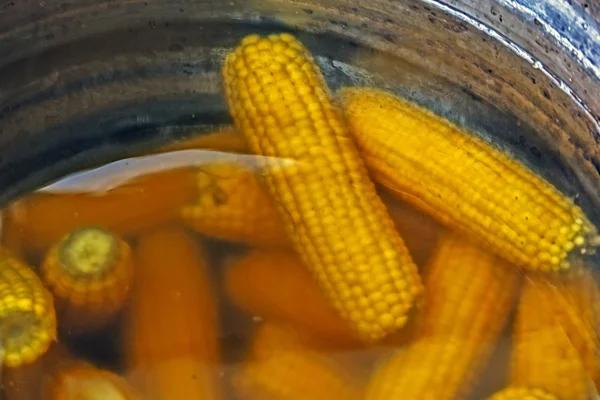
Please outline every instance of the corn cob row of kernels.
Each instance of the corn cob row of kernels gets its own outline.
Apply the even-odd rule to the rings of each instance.
[[[471,236],[511,262],[532,270],[556,270],[568,267],[568,254],[576,247],[584,247],[587,239],[597,234],[595,227],[588,221],[580,208],[550,184],[505,154],[465,131],[429,111],[407,101],[376,89],[360,88],[345,88],[339,94],[349,126],[375,180],[383,184],[403,199],[436,217],[443,223]]]
[[[403,326],[422,289],[417,270],[376,191],[339,111],[335,106],[318,66],[303,45],[290,35],[282,34],[263,38],[251,34],[227,57],[223,71],[226,97],[237,128],[241,131],[253,152],[267,158],[262,165],[268,190],[274,200],[287,232],[296,250],[318,281],[333,306],[365,340],[376,340]]]
[[[533,388],[514,387],[510,387],[496,393],[487,399],[490,400],[560,400],[559,398],[541,389]]]
[[[51,344],[56,338],[56,317],[53,298],[32,269],[6,249],[0,249],[0,338],[2,362],[4,366],[15,367],[31,363],[47,351]]]
[[[133,280],[133,267],[131,249],[127,243],[112,233],[100,228],[92,227],[83,227],[66,235],[50,249],[42,265],[41,272],[42,279],[56,299],[61,329],[73,334],[86,333],[100,328],[110,321],[122,307],[128,297]]]
[[[487,363],[505,325],[518,290],[519,272],[496,256],[485,251],[457,233],[449,232],[442,237],[426,268],[425,277],[425,305],[417,317],[414,341],[406,346],[379,367],[372,378],[367,391],[367,400],[383,400],[399,398],[410,400],[434,400],[462,398],[469,390],[476,376]]]
[[[182,220],[189,226],[196,231],[211,237],[250,244],[268,246],[291,246],[286,233],[272,201],[264,189],[260,185],[252,169],[230,163],[219,163],[201,166],[197,173],[198,199],[192,204],[183,207],[180,213]]]
[[[569,336],[568,328],[556,312],[558,297],[556,297],[551,283],[546,280],[547,276],[529,276],[525,281],[522,289],[517,316],[514,326],[513,351],[511,362],[511,373],[510,381],[513,386],[542,388],[563,400],[581,400],[588,399],[595,390],[593,381],[591,376],[586,370],[584,362]]]

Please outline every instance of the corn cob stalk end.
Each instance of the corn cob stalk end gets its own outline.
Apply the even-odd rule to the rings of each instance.
[[[120,309],[128,295],[133,276],[133,269],[130,246],[112,233],[100,228],[92,227],[84,227],[71,232],[51,248],[42,265],[42,276],[44,281],[60,303],[60,316],[65,326],[72,332],[86,331],[102,325]]]

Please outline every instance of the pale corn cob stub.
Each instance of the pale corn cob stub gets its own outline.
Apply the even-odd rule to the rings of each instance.
[[[517,294],[520,272],[496,256],[480,248],[464,237],[454,232],[448,232],[442,236],[425,270],[425,304],[416,318],[414,339],[377,368],[367,388],[366,400],[402,399],[407,400],[450,400],[464,397],[471,389],[478,375],[486,365],[505,327]]]
[[[46,289],[34,271],[27,265],[5,250],[0,249],[0,354],[2,355],[3,365],[9,367],[16,367],[33,362],[47,351],[51,344],[56,338],[56,318],[52,296]]]
[[[560,400],[559,398],[541,389],[535,388],[513,387],[509,387],[498,392],[487,399],[490,400]]]
[[[180,214],[182,220],[190,227],[196,231],[210,237],[237,242],[256,245],[281,247],[290,245],[289,241],[273,202],[259,183],[252,168],[232,163],[216,163],[199,167],[197,174],[198,198],[195,202],[182,208]]]
[[[226,59],[223,74],[227,100],[236,125],[246,139],[252,152],[268,158],[262,165],[264,178],[292,243],[333,306],[352,326],[364,340],[377,340],[404,325],[422,289],[418,271],[376,191],[339,111],[334,105],[325,81],[314,60],[302,44],[289,34],[265,36],[249,35]],[[284,165],[269,162],[270,157],[293,161]]]
[[[133,267],[131,249],[127,243],[112,233],[103,229],[94,227],[83,227],[66,235],[50,249],[42,265],[41,271],[42,279],[56,297],[58,303],[59,319],[71,333],[80,333],[100,327],[120,310],[128,297],[133,278]]]
[[[513,263],[532,270],[555,270],[569,268],[567,256],[574,248],[588,249],[598,241],[596,229],[587,219],[582,210],[550,184],[507,155],[478,138],[429,111],[398,97],[377,89],[363,88],[344,88],[338,94],[351,130],[373,177],[405,200],[429,213],[443,223],[470,235]]]

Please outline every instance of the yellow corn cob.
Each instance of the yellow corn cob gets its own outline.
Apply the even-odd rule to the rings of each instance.
[[[487,362],[505,325],[518,289],[519,272],[495,256],[476,246],[453,231],[444,235],[426,268],[425,287],[426,302],[416,321],[415,341],[382,365],[374,375],[367,391],[367,400],[407,399],[436,400],[461,398],[469,389],[474,379]]]
[[[50,247],[71,231],[83,226],[98,226],[116,233],[124,237],[130,237],[162,224],[169,223],[177,217],[177,210],[197,197],[194,167],[182,167],[145,174],[134,178],[105,192],[67,192],[61,193],[35,192],[11,204],[3,213],[10,218],[12,241],[22,246],[22,251],[36,258],[46,253]]]
[[[208,236],[255,245],[278,246],[290,246],[288,238],[272,201],[257,180],[254,172],[249,168],[231,163],[203,165],[197,173],[197,180],[199,197],[194,204],[183,207],[180,214],[183,221],[193,229]]]
[[[262,164],[268,190],[274,200],[287,232],[303,261],[310,269],[333,306],[365,340],[376,340],[404,325],[413,306],[422,289],[418,271],[379,197],[345,125],[341,114],[334,105],[324,79],[312,57],[299,41],[287,33],[261,38],[256,35],[247,36],[238,48],[226,58],[223,74],[227,101],[236,125],[246,139],[252,152],[268,158]]]
[[[541,389],[531,388],[514,387],[510,387],[498,392],[487,399],[490,400],[560,400],[559,398]]]
[[[249,360],[264,360],[277,355],[283,352],[311,350],[319,352],[323,352],[330,349],[330,343],[324,340],[320,337],[314,335],[309,332],[284,323],[274,322],[268,320],[260,325],[253,336],[252,343],[248,357]]]
[[[203,250],[194,238],[182,229],[167,227],[146,233],[139,238],[135,253],[136,275],[128,314],[125,320],[125,356],[128,376],[134,384],[144,395],[156,400],[189,399],[216,400],[221,398],[221,387],[217,373],[217,367],[220,360],[218,319],[212,281]]]
[[[352,344],[357,345],[359,341],[355,334],[331,307],[327,302],[318,286],[303,264],[295,254],[287,251],[267,250],[254,250],[241,258],[228,268],[225,277],[225,286],[228,294],[235,304],[241,308],[269,320],[285,321],[308,330],[340,346]]]
[[[40,280],[32,269],[6,250],[0,248],[0,346],[3,365],[9,367],[15,367],[31,363],[47,351],[50,345],[56,338],[56,318],[53,300],[51,295],[44,287]]]
[[[67,332],[75,334],[88,332],[100,328],[110,321],[122,307],[129,293],[129,289],[133,280],[133,268],[131,250],[128,244],[110,232],[97,227],[84,227],[65,235],[48,253],[41,268],[42,279],[56,298],[60,326]]]
[[[403,199],[429,213],[443,223],[470,235],[513,263],[534,270],[555,270],[568,267],[567,255],[575,247],[585,246],[588,238],[596,235],[596,230],[586,218],[580,208],[551,185],[503,153],[458,127],[428,111],[397,97],[375,89],[346,88],[339,94],[349,126],[373,177]]]
[[[561,277],[548,277],[548,284],[543,287],[537,286],[538,291],[546,289],[551,290],[546,297],[553,308],[555,314],[569,339],[579,354],[586,370],[596,386],[600,388],[600,338],[597,333],[600,326],[600,287],[591,269],[578,260],[574,263],[573,268]]]
[[[271,323],[266,323],[260,328],[255,337],[252,347],[250,357],[233,377],[232,382],[234,389],[242,399],[252,399],[259,398],[263,400],[328,399],[360,399],[360,391],[351,377],[332,360],[314,350],[312,346],[319,343],[308,336],[304,335],[288,327]]]
[[[2,371],[2,392],[0,397],[4,400],[40,400],[44,391],[45,386],[52,376],[58,369],[67,367],[75,362],[75,359],[69,351],[60,343],[54,342],[45,353],[36,359],[33,363],[27,364],[14,368],[7,368]]]
[[[517,318],[515,323],[513,340],[514,348],[512,357],[511,376],[511,385],[516,386],[541,388],[557,396],[562,400],[581,400],[588,399],[593,390],[594,385],[592,379],[585,369],[584,363],[568,334],[568,325],[563,325],[564,321],[556,311],[557,301],[561,299],[554,295],[554,289],[546,276],[529,276],[523,285]]]
[[[84,362],[79,362],[69,367],[59,370],[52,377],[42,396],[42,400],[141,400],[142,398],[125,379],[109,371],[96,368]]]

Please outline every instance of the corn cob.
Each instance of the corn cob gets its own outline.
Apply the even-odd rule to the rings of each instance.
[[[133,279],[133,267],[131,250],[128,244],[110,232],[96,227],[84,227],[67,234],[48,252],[41,269],[42,280],[55,296],[60,324],[69,334],[76,334],[90,332],[103,326],[111,320],[123,306],[129,294],[129,289]]]
[[[47,384],[51,379],[53,374],[59,369],[72,365],[76,361],[73,356],[64,346],[55,341],[44,354],[37,358],[34,362],[14,368],[7,368],[2,371],[2,391],[1,398],[4,400],[40,400]]]
[[[47,351],[50,345],[56,338],[56,318],[53,300],[51,295],[45,288],[33,270],[5,249],[0,249],[0,341],[2,352],[3,365],[7,367],[16,367],[31,363]]]
[[[541,388],[557,396],[562,400],[579,400],[588,399],[593,390],[593,383],[591,377],[586,372],[584,363],[568,334],[567,330],[556,311],[556,301],[560,299],[555,296],[554,290],[551,283],[547,281],[545,276],[529,276],[523,285],[517,318],[515,323],[513,340],[514,346],[511,364],[511,382],[513,386]]]
[[[596,278],[589,267],[579,260],[574,263],[571,270],[566,273],[562,278],[554,277],[547,278],[550,285],[543,285],[551,291],[546,297],[554,300],[549,303],[554,306],[554,312],[569,339],[581,357],[585,369],[596,385],[600,388],[600,339],[598,335],[598,329],[600,325],[600,289]],[[545,290],[538,285],[538,291]]]
[[[339,94],[349,126],[375,180],[387,187],[401,198],[435,217],[442,223],[468,234],[511,262],[531,270],[556,270],[569,267],[567,256],[574,248],[586,246],[589,239],[596,236],[596,230],[577,206],[550,184],[503,153],[447,121],[426,110],[397,97],[375,89],[359,88],[342,89]]]
[[[233,126],[226,126],[219,130],[213,132],[198,134],[188,139],[168,144],[157,151],[157,153],[161,153],[185,150],[198,149],[213,150],[222,152],[239,153],[247,153],[247,145],[243,137]]]
[[[15,232],[21,236],[25,251],[34,254],[44,253],[65,235],[82,226],[97,226],[112,231],[121,236],[131,236],[159,224],[175,219],[179,208],[196,198],[196,186],[194,168],[180,168],[141,176],[113,189],[100,193],[34,193],[14,203],[7,210],[14,223]]]
[[[336,345],[344,345],[359,344],[358,338],[348,326],[329,305],[312,277],[296,255],[288,251],[266,250],[255,250],[241,258],[228,268],[225,278],[225,285],[227,293],[236,305],[249,312],[269,320],[284,321],[307,330],[324,338],[332,340]]]
[[[383,190],[380,190],[381,197],[384,202],[397,230],[404,239],[407,247],[415,263],[420,267],[424,266],[435,248],[437,242],[443,233],[445,229],[428,215],[423,213],[409,205],[409,204],[392,196]]]
[[[268,246],[290,246],[288,238],[272,201],[256,179],[253,171],[240,165],[229,163],[203,165],[197,173],[198,199],[192,204],[183,207],[180,214],[183,221],[193,229],[208,236],[250,244]]]
[[[1,216],[1,232],[0,245],[16,256],[24,259],[26,255],[25,249],[26,245],[26,239],[22,230],[14,220],[14,218],[8,209],[3,209]]]
[[[532,388],[510,387],[496,393],[492,396],[487,399],[490,400],[559,400],[559,398],[555,396],[540,389]]]
[[[56,372],[52,377],[42,396],[42,400],[141,400],[142,398],[125,379],[109,371],[96,368],[84,362],[79,362],[67,368],[62,369]]]
[[[405,399],[436,400],[462,398],[468,391],[476,376],[487,362],[508,318],[519,281],[519,272],[495,256],[484,251],[456,233],[452,232],[444,235],[426,268],[425,277],[425,289],[426,303],[416,320],[415,341],[382,365],[375,373],[367,390],[367,400]]]
[[[238,48],[226,58],[223,74],[227,101],[235,123],[246,139],[252,152],[267,158],[261,163],[268,190],[274,200],[287,232],[304,263],[308,266],[332,305],[365,340],[376,340],[404,325],[412,308],[422,289],[418,272],[379,197],[339,112],[334,105],[324,79],[312,57],[299,41],[287,33],[261,38],[256,35],[247,36]],[[286,163],[272,161],[275,157]]]
[[[314,339],[288,327],[271,323],[266,323],[259,330],[255,337],[249,358],[232,378],[232,382],[235,392],[243,399],[259,398],[264,400],[327,399],[360,399],[360,391],[348,374],[343,370],[332,360],[314,350],[313,345],[319,345]]]
[[[203,250],[186,232],[177,228],[162,228],[140,236],[135,253],[135,265],[138,272],[132,294],[130,312],[125,322],[125,355],[130,378],[143,394],[158,400],[167,399],[219,399],[221,390],[216,372],[216,366],[219,360],[218,323],[215,300],[210,277]]]

